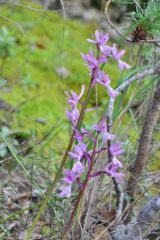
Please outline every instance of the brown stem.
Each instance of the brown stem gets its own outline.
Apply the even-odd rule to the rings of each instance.
[[[130,196],[129,199],[134,199],[134,195],[137,189],[138,185],[138,180],[142,173],[146,165],[148,158],[150,150],[151,140],[152,140],[153,132],[155,126],[160,112],[160,80],[159,78],[154,94],[153,98],[150,103],[147,110],[142,130],[140,137],[139,143],[138,150],[133,168],[131,170],[131,174],[127,184],[127,188],[126,191],[128,196]],[[132,212],[132,208],[130,208],[128,214],[126,221],[127,223],[130,219],[131,213]]]
[[[94,143],[92,156],[91,157],[91,165],[87,174],[85,182],[84,181],[83,186],[81,190],[80,191],[75,204],[74,207],[74,208],[71,214],[68,222],[63,234],[62,239],[63,240],[65,240],[67,235],[67,231],[68,232],[70,228],[76,212],[79,205],[80,201],[87,186],[89,181],[91,172],[94,164],[94,161],[93,161],[96,149],[98,137],[98,133],[97,133]]]
[[[97,195],[98,190],[100,186],[100,181],[98,180],[102,177],[101,176],[97,176],[97,177],[91,179],[90,184],[88,187],[87,195],[86,199],[85,212],[84,210],[85,216],[84,223],[82,233],[82,238],[85,239],[88,237],[86,236],[87,232],[86,229],[89,228],[92,223],[92,221],[90,221],[90,217],[92,213],[92,210],[95,209],[95,199]],[[103,159],[104,159],[107,153],[107,149],[109,148],[106,148],[106,150],[102,152],[101,151],[96,159],[94,167],[95,170],[99,169],[103,169],[104,167],[104,163]],[[106,144],[105,142],[105,146],[107,146]]]

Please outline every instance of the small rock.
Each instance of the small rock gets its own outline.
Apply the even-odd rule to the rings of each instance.
[[[98,21],[100,16],[99,15],[98,11],[94,8],[89,8],[91,9],[84,10],[82,16],[83,20],[86,22],[88,22],[92,20],[97,20]]]
[[[43,124],[41,125],[46,125],[47,123],[47,121],[43,118],[38,118],[37,117],[36,122]]]
[[[56,71],[59,76],[64,78],[64,79],[68,78],[70,74],[69,70],[68,70],[64,67],[58,67],[56,70]]]

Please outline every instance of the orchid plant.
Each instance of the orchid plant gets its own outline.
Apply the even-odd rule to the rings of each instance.
[[[90,82],[88,87],[82,85],[80,93],[78,94],[71,90],[70,93],[66,92],[65,93],[70,109],[65,112],[72,126],[72,134],[58,170],[51,185],[48,189],[44,200],[24,240],[30,240],[33,232],[42,214],[46,208],[49,200],[63,171],[64,171],[63,184],[61,191],[58,195],[62,198],[70,198],[74,192],[74,188],[75,184],[79,186],[76,197],[74,196],[74,204],[67,224],[62,235],[62,240],[65,240],[85,190],[88,185],[89,181],[97,176],[106,175],[112,178],[116,193],[116,210],[115,223],[117,227],[122,218],[122,213],[125,202],[124,192],[121,188],[121,184],[120,182],[124,176],[122,171],[123,165],[119,159],[119,157],[124,151],[122,147],[122,143],[117,142],[116,136],[112,134],[112,123],[114,103],[118,95],[134,82],[145,77],[160,74],[160,70],[159,64],[143,68],[143,72],[138,72],[125,79],[116,89],[112,89],[110,76],[103,71],[103,66],[108,63],[111,59],[117,62],[120,72],[131,67],[121,59],[126,54],[124,50],[119,51],[115,43],[111,47],[108,43],[109,39],[109,35],[97,30],[95,33],[95,39],[87,39],[87,41],[96,46],[96,55],[92,49],[87,54],[81,53],[82,57],[89,69]],[[157,100],[159,95],[158,86],[154,95],[153,100],[149,106],[148,114],[144,123],[146,126],[142,131],[136,159],[128,183],[126,192],[132,197],[138,184],[137,180],[145,166],[154,127],[158,118],[159,101]],[[98,119],[97,123],[93,124],[92,131],[82,128],[84,116],[88,111],[87,106],[90,96],[92,90],[97,83],[104,86],[109,97],[109,101],[106,113]],[[107,157],[102,159],[104,160],[108,158],[108,162],[104,163],[102,168],[98,169],[98,165],[101,153],[103,156],[107,155]],[[69,170],[64,167],[69,157],[73,165]],[[83,229],[85,233],[88,217],[86,213]],[[121,228],[115,231],[116,232],[121,235]],[[91,207],[92,206],[89,202],[87,206]],[[155,45],[155,41],[145,41],[148,42],[153,42]],[[108,1],[107,7],[111,1]],[[146,147],[145,155],[143,154]],[[82,99],[85,94],[84,101]],[[148,133],[146,136],[146,130]],[[138,224],[140,222],[138,218]]]
[[[96,125],[93,125],[93,131],[92,133],[85,129],[81,127],[77,128],[77,123],[79,119],[80,115],[80,111],[78,109],[78,104],[82,104],[81,99],[85,91],[85,87],[83,84],[79,96],[73,91],[71,89],[71,93],[65,92],[70,109],[66,111],[67,116],[72,125],[73,131],[74,144],[74,148],[73,152],[68,151],[68,154],[74,162],[72,169],[64,169],[64,173],[65,175],[63,179],[64,183],[64,186],[60,194],[61,197],[65,197],[69,198],[72,193],[72,187],[73,183],[77,182],[80,188],[80,189],[84,190],[90,178],[103,174],[107,174],[107,175],[117,179],[118,181],[122,179],[123,173],[119,172],[119,169],[123,167],[123,164],[118,160],[118,156],[123,153],[122,144],[118,142],[114,142],[116,138],[115,136],[107,131],[106,119],[103,115]],[[118,62],[118,66],[121,71],[125,69],[129,69],[130,67],[127,63],[121,60],[122,56],[125,54],[125,50],[119,51],[116,45],[110,46],[107,43],[109,39],[109,35],[105,34],[101,31],[95,30],[95,40],[87,39],[88,42],[95,45],[97,50],[97,54],[95,57],[92,48],[88,54],[81,53],[82,58],[85,60],[89,69],[89,74],[91,79],[90,83],[91,89],[97,84],[99,84],[105,87],[109,97],[115,99],[119,93],[111,87],[111,81],[109,77],[102,69],[103,64],[105,64],[111,59],[112,59]],[[95,172],[93,171],[93,167],[98,155],[108,149],[105,147],[105,144],[109,139],[112,143],[109,150],[112,157],[110,161],[107,163],[103,169],[100,169]],[[98,142],[101,141],[100,148]]]

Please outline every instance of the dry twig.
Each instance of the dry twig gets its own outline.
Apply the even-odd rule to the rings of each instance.
[[[134,198],[134,194],[137,189],[137,181],[141,175],[147,162],[150,151],[150,147],[153,134],[153,131],[157,121],[160,111],[160,80],[158,80],[157,86],[155,90],[153,98],[150,103],[147,111],[146,114],[141,134],[139,142],[137,155],[135,161],[135,162],[131,170],[131,174],[129,179],[128,182],[126,191],[131,200],[132,199]],[[128,213],[127,223],[129,221],[132,210],[131,207]]]

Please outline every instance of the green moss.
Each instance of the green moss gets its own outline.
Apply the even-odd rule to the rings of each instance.
[[[14,46],[9,46],[14,50],[14,54],[5,57],[0,59],[0,65],[2,69],[2,74],[8,81],[7,89],[1,93],[1,97],[13,106],[17,110],[13,115],[11,123],[11,128],[28,130],[29,129],[37,129],[39,137],[44,136],[52,127],[58,123],[60,124],[56,132],[56,140],[51,139],[48,145],[53,145],[54,141],[54,148],[60,147],[65,148],[68,138],[69,128],[65,120],[65,109],[68,107],[65,101],[64,89],[73,89],[79,92],[80,84],[89,82],[88,70],[81,59],[80,52],[87,52],[90,47],[86,40],[94,31],[93,26],[83,24],[78,21],[74,21],[68,20],[64,21],[62,17],[52,11],[42,11],[41,7],[28,1],[21,1],[21,6],[13,5],[0,6],[0,15],[5,17],[0,19],[1,24],[7,28],[10,35],[15,38],[15,42]],[[116,63],[110,63],[106,68],[113,81],[112,87],[116,85],[120,72],[117,68]],[[58,78],[56,71],[57,67],[65,67],[71,74],[66,78]],[[106,98],[106,90],[100,87],[99,94],[99,100],[102,97]],[[40,118],[44,119],[47,124],[42,124],[36,121]],[[93,93],[91,103],[95,103],[95,96]],[[39,11],[30,8],[40,9]]]
[[[160,160],[159,162],[160,156],[160,151],[157,151],[157,152],[153,154],[151,161],[150,160],[149,168],[151,171],[155,171],[160,170]]]

